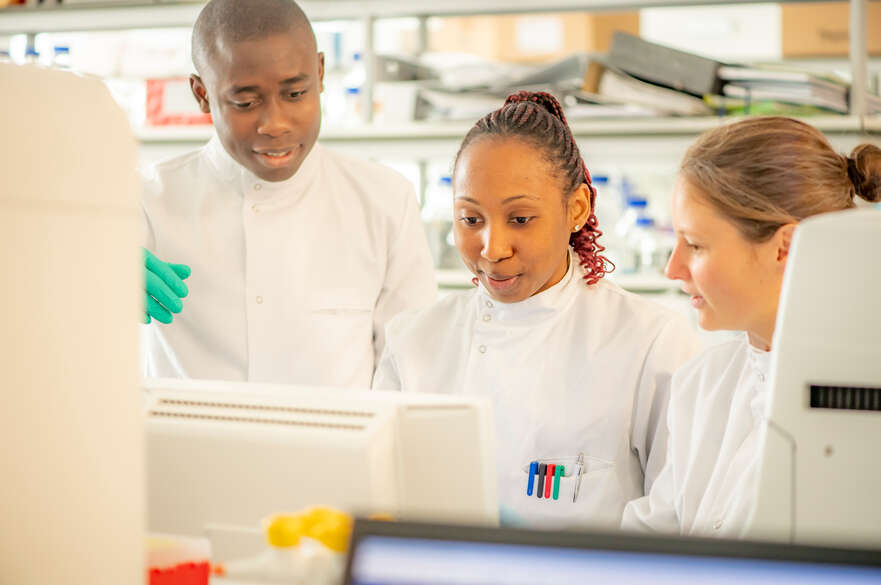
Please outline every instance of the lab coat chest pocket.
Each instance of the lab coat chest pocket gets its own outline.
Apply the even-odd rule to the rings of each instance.
[[[319,315],[357,316],[365,314],[369,316],[372,312],[374,307],[374,300],[367,297],[364,291],[354,288],[328,288],[317,291],[307,300],[308,308],[311,313]]]
[[[554,465],[556,470],[562,465],[566,471],[558,476],[551,476],[542,481],[537,475],[532,478],[532,490],[529,489],[530,479],[529,469],[531,462],[527,462],[518,469],[508,490],[507,502],[503,504],[508,509],[509,517],[537,526],[562,527],[590,524],[611,525],[618,521],[617,508],[613,496],[617,493],[614,461],[584,455],[579,471],[577,456],[566,456],[535,459],[536,464]]]
[[[307,318],[311,332],[307,339],[314,346],[320,346],[320,350],[334,353],[342,351],[349,347],[365,347],[371,345],[373,338],[373,301],[362,291],[352,288],[323,288],[315,291],[314,295],[307,300]]]

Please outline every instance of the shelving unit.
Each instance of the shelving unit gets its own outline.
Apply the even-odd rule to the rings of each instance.
[[[324,20],[418,16],[445,16],[477,14],[546,12],[551,11],[616,10],[677,6],[692,6],[763,3],[768,0],[552,0],[542,3],[531,0],[445,0],[440,2],[425,0],[368,0],[362,1],[340,0],[305,0],[299,3],[312,20]],[[204,1],[171,0],[155,2],[130,1],[125,3],[97,2],[41,6],[15,6],[0,10],[0,34],[9,34],[138,28],[191,27]],[[776,0],[781,3],[798,1],[817,2],[822,0]]]
[[[302,0],[301,5],[312,20],[360,20],[365,28],[366,56],[373,54],[373,25],[377,19],[410,16],[425,17],[475,14],[621,10],[649,8],[763,3],[763,0],[546,0],[446,0],[442,2],[423,0]],[[0,9],[0,35],[29,33],[191,27],[205,1],[179,0],[149,2],[133,0],[126,3],[97,3],[15,7]],[[621,156],[675,165],[685,148],[697,134],[734,120],[729,117],[690,118],[588,119],[569,121],[587,159],[598,165]],[[335,127],[325,121],[320,141],[343,150],[376,158],[449,159],[472,124],[466,122],[418,123],[405,125],[367,124],[350,127]],[[864,105],[857,94],[851,105],[852,116],[817,116],[805,119],[829,136],[838,147],[845,149],[871,135],[881,135],[881,116],[872,117],[861,115]],[[148,127],[135,130],[143,149],[183,151],[206,141],[214,134],[212,127]],[[865,86],[867,77],[866,26],[865,20],[867,0],[850,0],[852,34],[849,63],[855,86]],[[641,292],[676,292],[678,284],[657,276],[613,274],[610,278],[630,290]],[[465,288],[472,286],[467,271],[442,271],[436,273],[442,287]],[[365,92],[370,100],[372,88],[369,71]],[[777,0],[781,3],[805,0]]]
[[[643,136],[650,135],[673,136],[692,136],[735,120],[735,117],[700,117],[696,118],[652,118],[641,120],[626,119],[576,120],[570,122],[573,133],[576,137]],[[392,142],[418,140],[460,140],[471,127],[473,123],[459,122],[444,123],[417,123],[406,125],[364,125],[348,128],[326,127],[322,134],[322,140],[332,142],[361,142],[365,141]],[[812,117],[807,119],[821,131],[832,134],[869,133],[881,132],[881,117],[835,116],[836,115]],[[191,127],[152,127],[139,129],[135,135],[144,143],[170,142],[201,142],[209,139],[213,133],[212,127],[207,126]]]
[[[367,0],[358,2],[350,0],[304,0],[301,5],[312,20],[360,19],[364,21],[367,43],[365,55],[373,55],[373,22],[379,18],[410,16],[444,16],[474,14],[545,12],[552,11],[624,10],[655,7],[722,5],[762,3],[762,0],[550,0],[542,3],[530,0],[446,0],[439,2],[424,0]],[[192,26],[204,1],[180,0],[145,2],[132,0],[124,3],[118,2],[9,7],[0,10],[0,35],[49,32],[180,27]],[[851,0],[851,36],[850,59],[854,87],[867,87],[866,23],[867,0]],[[852,92],[851,114],[860,117],[865,113],[865,100],[863,92]],[[374,92],[369,70],[364,94],[370,100]],[[609,131],[627,135],[626,123]],[[819,0],[778,0],[779,4],[801,1],[815,2]],[[653,134],[651,124],[644,126],[636,126]],[[372,135],[364,138],[384,140],[382,135]],[[365,108],[368,117],[373,108]],[[435,134],[427,134],[427,138],[435,138]],[[698,128],[704,122],[697,121]]]

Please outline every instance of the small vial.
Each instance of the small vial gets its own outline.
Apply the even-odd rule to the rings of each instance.
[[[54,67],[66,70],[70,70],[71,68],[70,51],[68,46],[55,46],[53,50],[53,59],[52,63]]]
[[[36,49],[32,48],[28,48],[25,53],[25,64],[39,64],[40,54]]]

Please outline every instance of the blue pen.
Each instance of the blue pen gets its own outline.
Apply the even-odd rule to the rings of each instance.
[[[526,494],[529,496],[533,496],[535,477],[538,471],[538,461],[534,461],[530,463],[529,470],[529,474]]]

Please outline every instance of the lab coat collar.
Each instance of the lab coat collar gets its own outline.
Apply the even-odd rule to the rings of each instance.
[[[239,173],[241,166],[229,156],[218,137],[215,133],[204,148],[207,158],[216,171],[218,177],[226,181],[232,181]]]
[[[586,286],[581,278],[583,270],[575,260],[576,256],[570,249],[569,256],[569,267],[563,278],[557,283],[551,287],[522,301],[513,303],[504,303],[494,299],[481,282],[479,286],[479,292],[477,296],[480,314],[490,314],[495,321],[510,324],[520,323],[525,324],[550,317],[554,314],[567,308],[579,291],[579,287]]]
[[[217,171],[219,176],[228,181],[238,181],[239,190],[250,201],[265,203],[276,200],[280,203],[291,203],[297,201],[308,189],[317,175],[320,167],[321,147],[316,143],[304,160],[296,173],[287,180],[275,182],[263,180],[241,165],[230,156],[215,134],[206,147],[207,156]]]
[[[756,347],[749,343],[749,337],[745,332],[747,346],[749,367],[752,369],[757,380],[752,386],[754,391],[749,403],[750,410],[753,417],[753,424],[757,425],[765,418],[768,393],[770,386],[769,376],[770,368],[770,360],[771,352]]]
[[[756,347],[749,342],[748,334],[744,334],[747,335],[748,357],[751,366],[760,376],[763,381],[766,380],[770,370],[770,360],[771,352]]]

